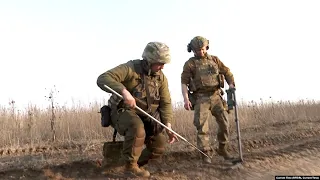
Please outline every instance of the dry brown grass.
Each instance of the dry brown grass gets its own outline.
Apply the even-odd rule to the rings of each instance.
[[[55,106],[53,110],[51,106],[46,109],[41,109],[31,104],[25,111],[16,111],[14,101],[7,107],[0,107],[0,148],[11,147],[20,147],[42,145],[50,144],[52,140],[52,133],[51,126],[52,112],[54,112],[55,118],[55,132],[56,136],[55,143],[77,143],[112,140],[112,128],[102,128],[100,125],[100,116],[99,112],[100,108],[103,103],[94,102],[89,105],[76,104],[69,108],[62,106]],[[262,101],[258,103],[254,102],[246,103],[240,101],[238,105],[240,125],[243,128],[265,125],[271,122],[284,122],[295,121],[301,119],[320,120],[320,103],[313,100],[302,100],[295,103],[289,101],[273,102],[264,103]],[[180,104],[176,104],[174,108],[174,113],[175,121],[173,125],[175,131],[192,142],[195,142],[195,128],[193,125],[193,111],[185,111]],[[229,116],[232,128],[235,126],[233,111]],[[216,132],[215,123],[211,123],[212,133]]]

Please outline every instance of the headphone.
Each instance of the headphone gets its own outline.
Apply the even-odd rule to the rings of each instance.
[[[192,49],[191,41],[187,46],[187,51],[190,53],[191,52],[193,48]],[[206,46],[206,50],[209,50],[209,40],[207,40],[208,45]]]

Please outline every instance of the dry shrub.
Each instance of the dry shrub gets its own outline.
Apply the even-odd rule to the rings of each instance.
[[[13,147],[41,145],[52,143],[50,121],[52,115],[52,111],[51,107],[45,109],[41,109],[34,105],[30,105],[25,110],[21,111],[16,110],[12,102],[9,107],[0,106],[0,147]],[[100,116],[99,112],[100,108],[104,102],[95,102],[88,105],[84,105],[81,102],[72,104],[72,107],[58,106],[55,107],[55,114],[56,120],[55,125],[56,137],[55,141],[58,143],[79,143],[112,140],[113,128],[102,128],[100,125]],[[302,100],[298,102],[283,101],[273,102],[251,102],[247,103],[239,101],[238,112],[241,129],[251,127],[265,125],[277,122],[286,122],[297,121],[303,119],[307,119],[311,121],[320,119],[320,103],[313,100]],[[174,106],[174,120],[173,127],[175,131],[187,139],[194,143],[196,138],[196,129],[193,124],[193,111],[186,111],[180,103]],[[210,121],[210,129],[211,134],[216,134],[217,127],[213,117],[213,121]],[[231,128],[235,128],[234,117],[234,112],[230,112],[229,116]]]

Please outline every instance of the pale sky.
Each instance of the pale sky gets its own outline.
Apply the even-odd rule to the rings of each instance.
[[[164,72],[169,80],[169,88],[174,102],[182,101],[180,82],[180,77],[183,65],[193,54],[187,52],[187,45],[194,36],[203,36],[210,40],[209,54],[218,56],[231,70],[235,77],[237,89],[237,100],[257,101],[261,98],[267,99],[271,96],[274,100],[320,99],[320,89],[317,80],[320,43],[320,29],[319,24],[320,10],[320,0],[225,0],[221,1],[203,0],[138,0],[134,1],[124,0],[81,0],[0,0],[0,78],[1,82],[0,99],[0,105],[8,105],[9,100],[14,99],[18,107],[25,107],[29,103],[41,106],[47,106],[48,102],[45,97],[54,85],[59,92],[56,99],[59,104],[70,103],[74,100],[86,104],[109,97],[96,84],[96,79],[100,74],[117,65],[133,59],[141,58],[142,52],[146,44],[151,41],[160,41],[165,43],[170,47],[172,55],[172,64],[165,65]]]

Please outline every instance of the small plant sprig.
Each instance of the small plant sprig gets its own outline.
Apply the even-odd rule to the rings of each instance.
[[[49,94],[49,96],[45,96],[50,103],[51,115],[50,122],[52,135],[51,140],[53,143],[56,139],[56,129],[55,125],[56,123],[55,106],[55,100],[57,93],[59,93],[59,91],[57,91],[55,84],[53,88],[54,89],[50,89]]]

